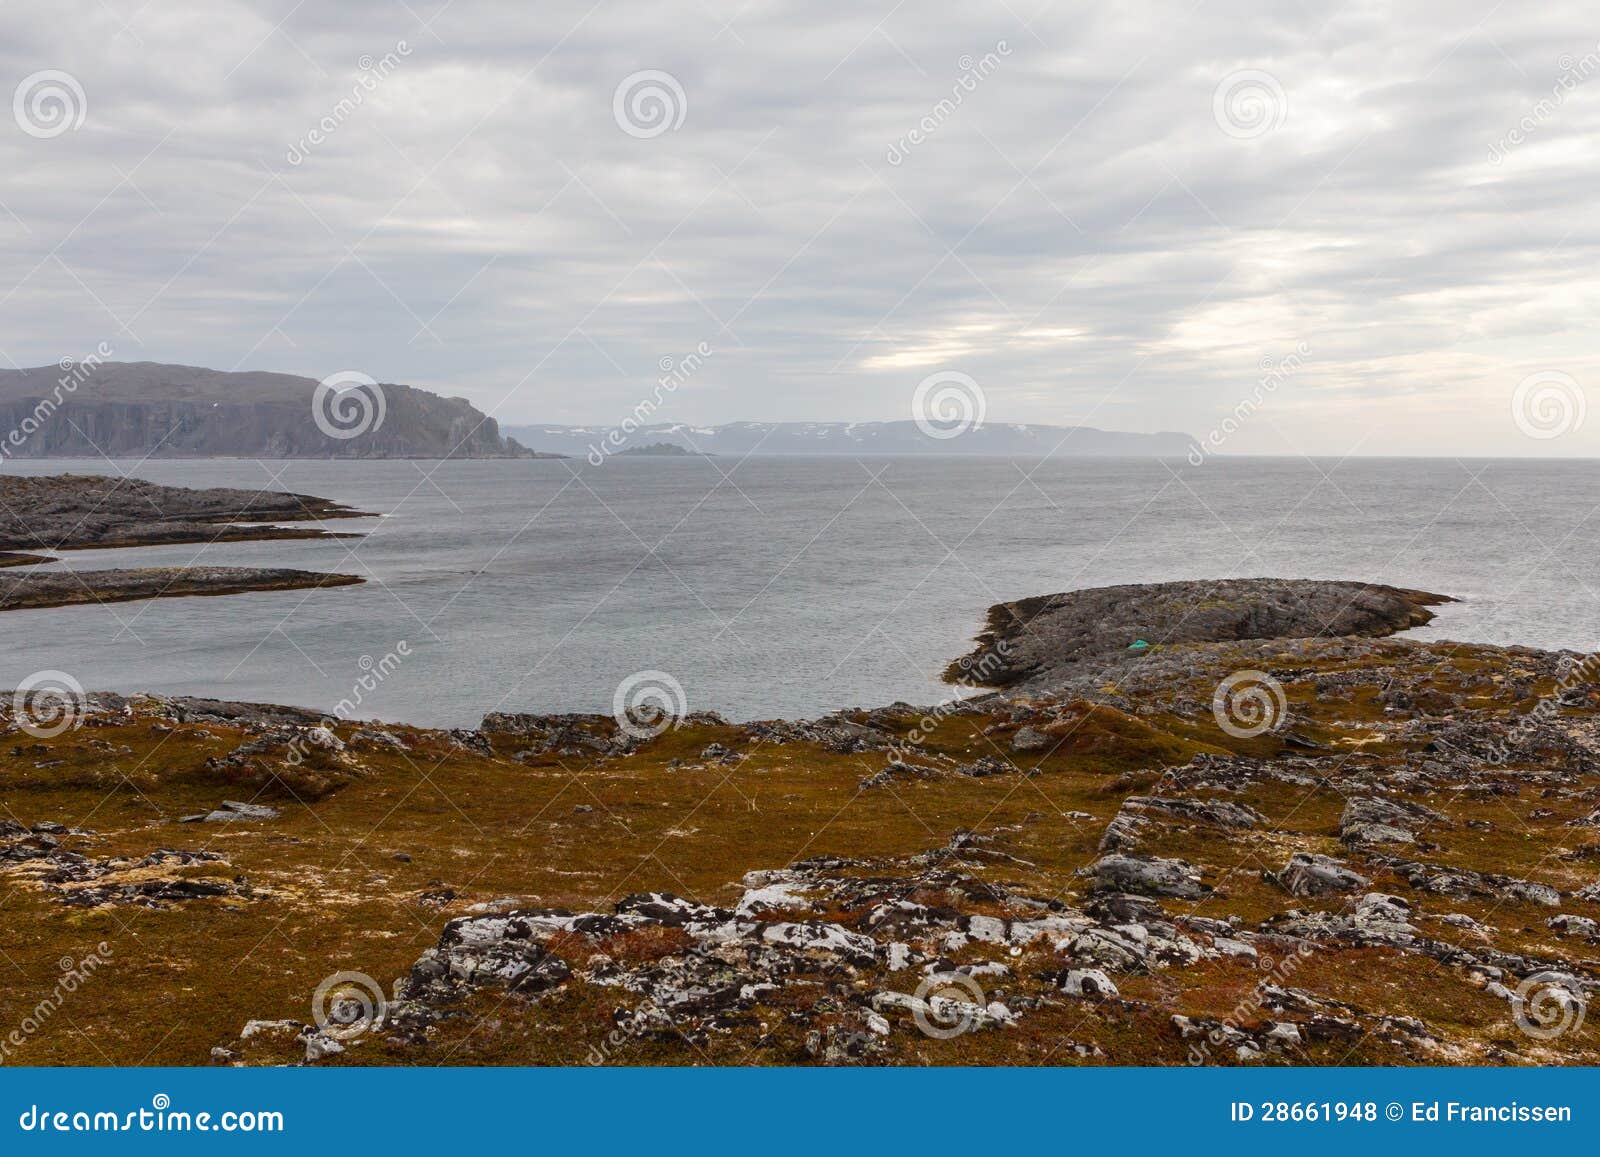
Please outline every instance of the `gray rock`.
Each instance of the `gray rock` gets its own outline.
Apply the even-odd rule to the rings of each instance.
[[[279,817],[281,813],[274,807],[237,801],[224,800],[219,807],[208,813],[202,813],[181,817],[179,822],[209,822],[218,823],[271,820]]]
[[[1088,868],[1080,870],[1080,874],[1094,877],[1097,891],[1136,893],[1141,895],[1199,899],[1214,890],[1201,882],[1201,871],[1185,861],[1144,855],[1109,854]]]
[[[1263,877],[1277,884],[1290,894],[1296,896],[1312,896],[1335,892],[1352,891],[1366,887],[1370,881],[1340,861],[1324,855],[1311,853],[1295,853],[1279,873],[1263,873]]]
[[[1021,753],[1029,753],[1043,750],[1049,747],[1052,742],[1049,736],[1031,727],[1022,727],[1013,735],[1010,746],[1012,750]]]

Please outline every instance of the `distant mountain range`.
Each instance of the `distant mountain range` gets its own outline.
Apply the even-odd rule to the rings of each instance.
[[[714,455],[835,455],[1094,456],[1183,457],[1194,441],[1182,433],[1141,434],[1049,425],[983,424],[944,439],[926,434],[916,422],[742,422],[708,426],[662,423],[623,429],[603,426],[527,425],[504,429],[463,398],[448,398],[417,388],[343,373],[324,380],[267,372],[226,372],[192,366],[91,360],[23,370],[0,370],[0,459],[65,457],[464,458],[568,456],[596,460],[625,452],[636,456]]]
[[[1194,442],[1187,434],[1168,432],[1147,434],[1107,431],[1091,427],[1006,424],[984,424],[945,439],[927,436],[913,420],[882,422],[784,422],[776,423],[742,422],[719,425],[655,424],[637,427],[626,433],[602,426],[535,425],[507,427],[507,434],[534,450],[581,457],[610,456],[635,446],[670,444],[692,451],[737,457],[752,455],[957,455],[1036,457],[1048,456],[1099,456],[1184,457]]]
[[[88,362],[0,372],[0,459],[54,457],[172,457],[251,456],[275,458],[467,458],[535,456],[501,435],[497,423],[466,401],[399,384],[379,384],[346,373],[329,380],[338,388],[320,390],[317,379],[263,372],[230,373],[179,364]]]

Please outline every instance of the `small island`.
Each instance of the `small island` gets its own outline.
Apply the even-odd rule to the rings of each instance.
[[[710,457],[714,455],[688,449],[673,443],[665,442],[658,442],[621,450],[617,456],[658,457]]]

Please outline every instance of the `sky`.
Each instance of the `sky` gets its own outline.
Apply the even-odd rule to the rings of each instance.
[[[295,2],[57,0],[0,6],[0,94],[13,97],[0,122],[0,366],[36,366],[89,355],[323,376],[347,370],[466,397],[504,423],[617,423],[654,395],[660,421],[911,419],[926,379],[962,382],[988,420],[1190,432],[1220,453],[1600,455],[1597,253],[1600,132],[1600,13],[1581,3],[1103,3],[701,0]],[[657,380],[700,350],[669,391]]]

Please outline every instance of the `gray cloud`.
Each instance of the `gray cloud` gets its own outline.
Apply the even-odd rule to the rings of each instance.
[[[82,127],[43,139],[0,117],[1,354],[14,365],[46,364],[109,342],[120,357],[323,375],[346,367],[467,397],[507,421],[618,421],[651,386],[658,362],[708,342],[717,352],[660,414],[664,420],[903,418],[924,374],[960,369],[984,386],[990,420],[1076,422],[1136,430],[1212,430],[1257,388],[1263,365],[1308,352],[1226,444],[1229,452],[1600,454],[1600,416],[1557,439],[1529,439],[1511,418],[1513,390],[1530,373],[1559,369],[1600,402],[1592,316],[1597,219],[1588,204],[1600,155],[1600,28],[1574,3],[1528,11],[1488,3],[1391,6],[1117,5],[951,4],[482,3],[175,3],[132,10],[87,1],[0,9],[0,89],[47,68],[70,73],[88,101]],[[618,128],[612,100],[622,79],[647,68],[671,74],[688,102],[681,127],[644,139]],[[1268,74],[1268,132],[1223,131],[1213,105],[1219,82],[1244,69]]]

